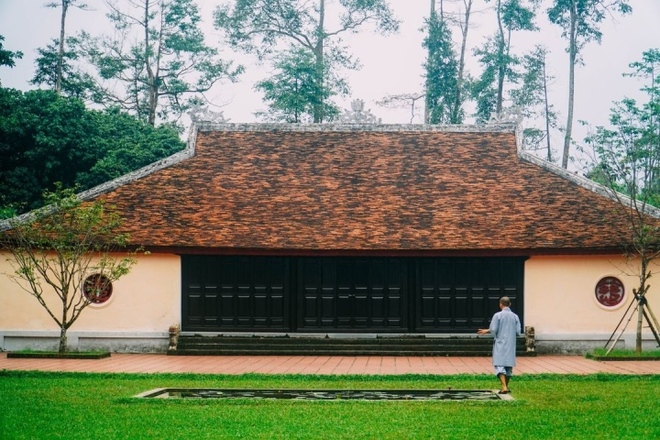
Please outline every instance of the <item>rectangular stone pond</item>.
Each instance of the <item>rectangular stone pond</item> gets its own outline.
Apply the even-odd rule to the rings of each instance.
[[[488,401],[509,400],[513,399],[510,394],[498,394],[497,390],[456,390],[452,389],[438,390],[303,390],[281,389],[206,389],[184,388],[158,388],[138,394],[134,397],[143,398],[182,399],[188,398],[211,399],[234,399],[238,398],[259,399],[323,400],[327,401],[336,400],[370,400],[375,401],[379,400],[398,401],[435,401],[439,400],[460,401]]]

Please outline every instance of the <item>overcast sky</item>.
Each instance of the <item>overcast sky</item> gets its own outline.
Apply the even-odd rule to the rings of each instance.
[[[347,72],[353,95],[338,102],[347,109],[352,99],[362,98],[369,109],[385,123],[409,123],[410,113],[409,109],[393,110],[378,106],[375,102],[387,95],[422,91],[424,52],[421,46],[424,35],[420,30],[429,11],[429,0],[389,0],[390,5],[402,23],[399,34],[384,37],[367,29],[356,37],[345,38],[344,42],[361,61],[362,69],[356,72]],[[602,26],[603,37],[602,44],[591,43],[583,52],[585,66],[577,68],[575,120],[586,120],[593,125],[606,124],[612,102],[626,96],[635,96],[641,84],[629,79],[623,79],[621,75],[628,70],[628,64],[639,59],[643,51],[660,47],[660,0],[629,0],[634,9],[631,16],[607,18]],[[23,89],[33,88],[28,84],[34,73],[34,62],[37,47],[43,47],[59,34],[59,10],[44,7],[48,0],[0,0],[0,34],[5,36],[5,49],[20,50],[25,54],[14,69],[0,68],[2,86]],[[255,122],[254,112],[265,108],[258,93],[253,90],[253,83],[269,75],[269,65],[260,65],[252,58],[224,49],[223,54],[244,64],[247,70],[238,83],[218,85],[209,96],[231,122]],[[563,124],[565,119],[568,69],[568,58],[565,52],[566,42],[561,37],[559,28],[548,23],[545,12],[550,0],[545,0],[537,20],[542,32],[514,34],[514,51],[521,53],[541,43],[551,49],[550,72],[556,79],[552,86],[552,100]],[[93,11],[70,10],[67,23],[67,34],[72,35],[82,28],[95,35],[108,29],[103,0],[86,0]],[[495,25],[493,12],[485,10],[493,4],[475,0],[474,28],[470,32],[469,44],[472,48],[482,44],[484,35],[491,34]],[[216,5],[230,0],[198,0],[203,12],[204,26],[208,43],[222,48],[218,32],[213,29],[211,14]],[[479,66],[475,59],[469,59],[467,68],[472,75],[479,75]],[[578,127],[577,140],[583,137],[584,129]],[[421,113],[413,122],[421,123]],[[446,7],[457,9],[457,5]]]

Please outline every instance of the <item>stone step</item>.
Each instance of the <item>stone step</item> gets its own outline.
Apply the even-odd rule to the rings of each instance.
[[[286,345],[316,345],[342,343],[368,345],[387,345],[403,343],[407,345],[474,345],[478,346],[485,345],[492,345],[492,338],[484,337],[473,337],[462,338],[456,337],[448,338],[402,337],[351,338],[337,337],[311,337],[307,338],[299,337],[275,336],[277,337],[261,336],[249,337],[227,336],[181,336],[179,339],[179,345],[190,344],[220,344],[235,343],[259,345],[263,343]]]
[[[399,356],[406,357],[450,356],[455,357],[461,356],[470,357],[486,357],[491,355],[491,351],[444,351],[440,352],[432,351],[409,351],[403,350],[381,351],[363,350],[359,348],[352,348],[347,350],[305,349],[287,350],[286,352],[270,350],[248,349],[220,349],[198,350],[179,350],[168,352],[168,355],[187,356],[278,356]]]
[[[355,338],[333,337],[322,337],[254,336],[250,337],[234,336],[217,336],[181,335],[176,350],[167,351],[172,355],[327,355],[350,356],[369,355],[406,356],[490,356],[492,349],[492,337],[486,337],[388,337]],[[525,339],[521,336],[517,341],[518,355],[530,355],[525,351]]]

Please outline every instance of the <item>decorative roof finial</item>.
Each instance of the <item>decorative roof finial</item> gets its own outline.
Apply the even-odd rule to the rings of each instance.
[[[492,114],[488,122],[489,124],[504,123],[513,123],[520,124],[523,119],[523,115],[522,110],[518,107],[511,107],[502,110],[499,114]]]
[[[365,104],[363,100],[359,99],[356,99],[351,102],[351,110],[344,110],[344,113],[339,117],[339,121],[343,123],[354,124],[381,124],[381,119],[372,114],[370,110],[364,111]]]
[[[223,112],[216,112],[209,110],[208,105],[204,106],[198,103],[194,104],[188,114],[194,123],[208,122],[213,123],[225,123],[230,122],[224,117]]]

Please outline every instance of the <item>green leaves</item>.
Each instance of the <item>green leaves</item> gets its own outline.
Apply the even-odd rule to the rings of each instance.
[[[511,85],[518,83],[520,76],[518,69],[522,59],[512,51],[513,46],[512,37],[514,32],[537,30],[535,21],[537,2],[533,0],[526,1],[520,0],[498,0],[496,5],[497,25],[497,32],[486,40],[483,46],[475,49],[474,53],[478,58],[483,70],[479,78],[471,82],[471,94],[476,103],[476,111],[475,116],[478,123],[483,123],[487,121],[493,116],[499,116],[505,107],[505,89]]]
[[[67,40],[67,46],[69,49],[64,51],[61,56],[61,68],[62,74],[60,90],[63,95],[74,97],[85,100],[91,99],[95,90],[95,83],[92,77],[88,74],[76,68],[73,64],[80,59],[80,53],[77,48],[78,43],[78,39],[70,36]],[[58,78],[58,63],[60,62],[59,45],[58,40],[53,39],[51,44],[43,48],[37,48],[39,55],[36,60],[37,67],[33,78],[29,83],[35,85],[46,85],[53,89],[56,87]]]
[[[13,52],[5,49],[3,46],[4,36],[0,35],[0,66],[4,66],[13,67],[15,66],[15,60],[22,58],[23,54],[22,52],[18,51]]]
[[[569,44],[575,45],[575,50],[579,52],[588,42],[595,41],[600,43],[602,37],[602,33],[599,28],[600,23],[613,11],[623,15],[631,13],[632,9],[627,0],[611,0],[607,2],[600,0],[554,0],[554,5],[547,10],[549,20],[562,28],[562,36],[570,40]]]
[[[184,148],[177,131],[170,126],[152,127],[116,109],[103,111],[87,110],[81,101],[74,98],[58,96],[54,91],[36,90],[23,93],[17,90],[0,88],[0,156],[4,157],[0,164],[0,204],[22,212],[42,206],[42,193],[46,190],[54,190],[54,182],[61,182],[64,187],[71,188],[79,185],[82,190],[115,178],[172,154]]]
[[[320,87],[316,79],[316,66],[314,55],[308,50],[302,49],[293,49],[278,56],[275,62],[276,72],[270,78],[257,83],[255,89],[262,91],[264,95],[264,99],[269,106],[269,110],[258,114],[266,119],[279,122],[296,123],[311,122],[314,118],[314,113],[317,105],[323,105],[324,120],[329,121],[334,119],[339,113],[339,108],[329,102],[328,98],[337,94],[344,95],[347,91],[347,84],[331,72],[327,64],[324,73],[324,87]]]
[[[256,87],[268,94],[266,100],[271,102],[271,115],[277,120],[300,120],[309,105],[313,110],[313,122],[319,123],[331,119],[336,108],[326,99],[342,89],[347,90],[343,80],[332,75],[340,68],[357,68],[358,63],[338,43],[340,34],[355,33],[367,24],[373,24],[383,33],[396,32],[398,24],[385,0],[340,0],[336,3],[323,0],[308,1],[298,0],[236,0],[232,5],[222,5],[217,7],[214,13],[214,26],[224,33],[226,41],[235,49],[254,54],[263,60],[277,51],[277,45],[284,42],[290,45],[290,52],[280,52],[279,63],[286,58],[295,59],[297,50],[302,49],[314,55],[313,85],[304,80],[306,90],[315,90],[312,94],[300,91],[287,92],[281,79],[274,82],[265,79]],[[297,76],[297,81],[307,77],[305,64],[295,70],[276,66],[284,76]],[[340,23],[330,30],[326,23],[326,14],[333,14]],[[287,93],[286,102],[278,102],[276,88]],[[303,97],[308,100],[305,104],[294,102]],[[334,8],[326,10],[326,4]],[[327,76],[330,81],[326,83]]]
[[[643,53],[641,61],[632,63],[633,72],[625,76],[634,76],[646,80],[641,90],[646,92],[648,100],[640,105],[635,99],[627,98],[615,103],[610,115],[610,128],[600,126],[596,127],[595,132],[586,138],[585,142],[593,148],[598,160],[597,169],[601,179],[610,186],[622,191],[642,205],[657,203],[660,198],[660,82],[657,77],[660,72],[660,50],[652,49]]]
[[[428,33],[423,43],[423,47],[427,49],[427,58],[424,66],[426,73],[426,123],[434,124],[445,123],[458,124],[462,122],[463,115],[460,107],[458,77],[458,64],[453,46],[451,31],[444,19],[433,12],[427,21]]]
[[[158,122],[170,122],[178,120],[191,106],[191,102],[197,99],[219,81],[224,79],[233,81],[243,72],[243,68],[220,58],[216,49],[206,45],[200,26],[201,19],[199,9],[194,0],[166,0],[158,2],[140,0],[126,3],[110,2],[111,11],[107,15],[116,32],[113,36],[94,37],[84,32],[79,35],[81,52],[96,71],[97,84],[92,95],[93,101],[105,107],[118,106],[153,126]]]

